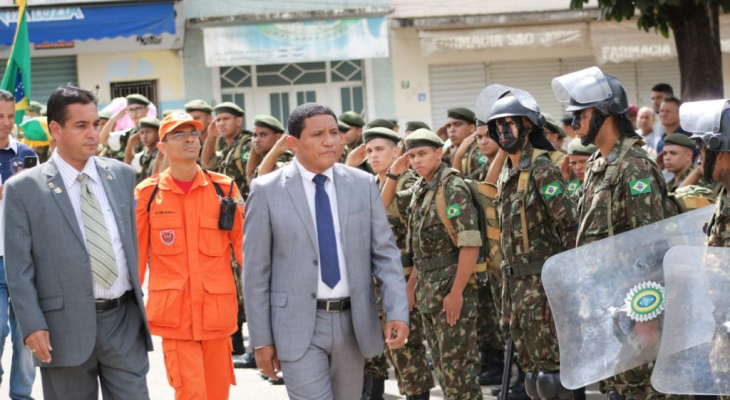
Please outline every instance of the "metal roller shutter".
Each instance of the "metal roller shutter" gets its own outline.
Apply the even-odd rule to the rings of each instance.
[[[488,73],[486,64],[481,63],[473,64],[447,65],[429,65],[429,75],[431,102],[432,129],[436,130],[446,123],[446,110],[455,107],[464,107],[474,110],[476,103],[477,96],[487,84]]]
[[[640,61],[638,64],[639,90],[639,103],[643,106],[651,106],[651,88],[658,83],[667,83],[671,85],[677,98],[681,96],[680,75],[677,59],[662,61]]]
[[[551,84],[552,79],[562,74],[560,59],[553,59],[551,60],[539,60],[508,62],[495,62],[490,65],[490,83],[500,84],[515,87],[529,92],[537,101],[540,107],[541,111],[547,112],[557,118],[563,114],[564,106],[558,102],[552,90]]]
[[[57,88],[62,85],[70,83],[74,85],[78,85],[77,72],[77,61],[76,56],[61,56],[57,57],[40,57],[31,59],[31,99],[46,105],[51,93]],[[4,74],[7,63],[7,59],[0,61],[0,75]]]

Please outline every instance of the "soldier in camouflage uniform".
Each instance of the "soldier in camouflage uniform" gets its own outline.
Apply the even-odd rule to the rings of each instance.
[[[148,114],[150,102],[145,96],[138,94],[133,94],[126,97],[127,103],[127,107],[109,119],[100,132],[100,145],[103,146],[100,155],[106,157],[114,158],[120,161],[124,161],[127,144],[132,135],[136,133],[139,126],[139,121]],[[126,130],[113,132],[111,131],[114,127],[119,119],[125,115],[129,115],[135,126]]]
[[[414,307],[410,312],[410,326],[409,339],[405,346],[396,350],[388,348],[384,353],[393,364],[400,393],[411,399],[428,399],[430,389],[434,387],[431,371],[427,363],[422,321],[418,309]],[[378,187],[382,189],[387,177],[387,170],[395,159],[399,156],[397,144],[400,140],[395,132],[387,128],[371,128],[363,133],[368,161],[377,176]],[[396,200],[391,202],[386,211],[397,244],[401,250],[401,260],[403,264],[405,279],[409,280],[413,264],[408,255],[406,243],[406,218],[399,212]],[[365,383],[371,383],[364,393],[363,399],[383,399],[383,381],[388,378],[386,358],[382,355],[373,359],[366,360],[365,370],[366,374]],[[408,170],[397,179],[396,191],[408,190],[418,180],[413,170]],[[378,295],[378,300],[382,315],[381,299]]]
[[[145,179],[153,175],[154,163],[158,153],[157,144],[159,140],[159,133],[160,121],[154,117],[145,117],[140,119],[138,131],[130,137],[125,152],[125,162],[133,167],[136,175],[136,183],[139,184]]]
[[[465,176],[474,173],[485,160],[481,157],[473,135],[476,130],[476,118],[474,112],[466,108],[452,108],[447,111],[447,121],[446,126],[448,137],[451,142],[451,150],[447,158],[450,165]],[[459,158],[457,160],[457,154],[463,142],[468,140],[468,143],[462,151]]]
[[[285,131],[284,127],[277,119],[272,116],[266,115],[256,115],[253,120],[254,129],[252,142],[254,150],[249,160],[248,170],[253,169],[251,176],[251,180],[259,176],[259,169],[261,162],[272,150],[281,139]],[[287,164],[295,157],[291,151],[287,150],[278,154],[275,169]]]
[[[567,184],[566,188],[570,196],[573,196],[577,203],[579,190],[585,180],[585,176],[588,164],[588,159],[598,150],[597,146],[593,145],[584,146],[578,138],[571,140],[568,146],[568,156],[560,163],[561,172],[563,176],[564,180]]]
[[[510,306],[509,328],[518,356],[518,362],[526,373],[525,382],[526,393],[532,398],[553,399],[571,399],[573,394],[563,387],[559,378],[560,361],[557,341],[548,303],[540,275],[544,262],[551,256],[574,247],[577,218],[576,205],[567,192],[561,173],[547,152],[554,149],[543,134],[543,118],[532,98],[532,106],[515,96],[505,95],[493,103],[487,123],[490,137],[509,155],[499,177],[496,205],[500,222],[503,276],[508,290],[503,290],[503,301]]]
[[[408,227],[406,243],[412,253],[415,266],[409,281],[409,294],[415,289],[415,305],[421,313],[427,340],[432,353],[434,369],[447,400],[462,400],[483,399],[477,379],[479,368],[476,321],[478,303],[476,283],[471,280],[482,242],[479,230],[478,212],[468,187],[456,171],[446,166],[442,161],[442,140],[433,132],[421,128],[407,137],[405,142],[407,154],[400,157],[392,166],[382,193],[384,204],[390,204],[395,195],[400,214],[408,218]],[[408,169],[408,160],[420,179],[409,189],[396,193],[396,180]]]
[[[340,162],[344,164],[345,163],[350,152],[359,146],[363,143],[362,138],[363,128],[366,124],[363,118],[357,113],[353,111],[349,111],[341,113],[337,120],[349,126],[349,128],[344,135],[344,147]]]
[[[580,199],[578,205],[580,221],[576,246],[587,244],[661,220],[677,213],[667,197],[666,185],[661,171],[655,161],[641,148],[643,141],[635,132],[628,117],[628,102],[625,89],[616,78],[604,75],[597,67],[592,68],[554,79],[553,87],[559,100],[571,103],[567,110],[574,115],[573,126],[583,145],[601,143],[600,151],[591,156],[583,185],[579,190]],[[642,400],[672,398],[655,391],[649,382],[654,363],[649,363],[603,381],[601,387],[611,400],[630,399]],[[586,102],[577,102],[576,96]],[[611,90],[599,90],[606,87]]]

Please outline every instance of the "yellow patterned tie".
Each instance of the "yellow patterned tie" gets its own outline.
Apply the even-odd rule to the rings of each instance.
[[[81,210],[87,245],[94,282],[106,289],[109,289],[115,281],[118,275],[115,257],[110,238],[101,209],[101,207],[97,199],[88,187],[89,176],[81,172],[77,179],[81,188]]]

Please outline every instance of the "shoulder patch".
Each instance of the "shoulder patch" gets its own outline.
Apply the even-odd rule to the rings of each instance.
[[[629,187],[632,195],[636,195],[643,194],[651,192],[651,188],[650,183],[648,177],[643,179],[635,180],[629,182]]]
[[[483,155],[480,155],[477,160],[479,165],[483,165],[483,164],[487,163],[488,159],[487,156]]]
[[[460,207],[458,204],[454,204],[449,206],[446,208],[446,213],[448,218],[451,219],[455,217],[460,215]]]
[[[250,156],[250,151],[247,151],[243,153],[242,152],[241,157],[242,161],[247,162]]]
[[[557,195],[562,193],[562,185],[557,181],[555,181],[545,186],[541,189],[541,192],[546,199],[549,199]]]
[[[577,191],[581,186],[581,184],[577,178],[569,183],[567,187],[569,194],[571,194],[571,195]]]

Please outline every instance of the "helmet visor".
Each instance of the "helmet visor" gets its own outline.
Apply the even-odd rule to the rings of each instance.
[[[571,98],[576,102],[582,104],[598,102],[612,97],[612,91],[605,76],[598,67],[591,67],[586,69],[578,71],[552,79],[552,88],[555,95],[560,102],[570,102]]]

